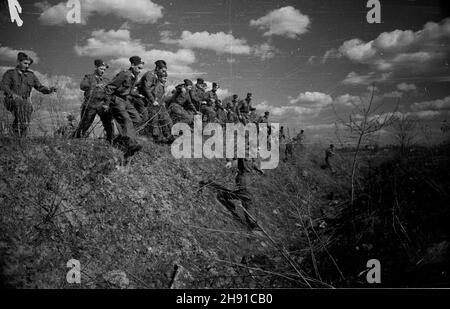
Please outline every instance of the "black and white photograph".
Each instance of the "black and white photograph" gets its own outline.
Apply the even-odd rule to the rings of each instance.
[[[166,304],[206,307],[216,304],[280,304],[282,291],[321,290],[449,289],[450,281],[450,2],[437,0],[0,0],[0,289],[138,289],[171,291]]]

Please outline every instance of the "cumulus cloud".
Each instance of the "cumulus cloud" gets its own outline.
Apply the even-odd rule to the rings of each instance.
[[[313,113],[313,109],[304,108],[304,107],[288,105],[286,106],[274,106],[270,104],[266,101],[264,101],[260,103],[253,106],[260,112],[266,111],[270,112],[272,116],[280,117],[287,116],[291,116],[297,117],[305,115],[309,115]]]
[[[263,35],[266,36],[278,35],[283,36],[294,39],[307,32],[308,32],[310,24],[310,18],[306,15],[303,14],[298,10],[291,6],[287,6],[282,8],[274,10],[270,12],[264,16],[259,18],[255,20],[251,20],[249,25],[257,27],[261,30],[266,31]]]
[[[148,49],[149,46],[145,44],[140,40],[132,38],[129,30],[123,29],[106,31],[102,29],[92,32],[90,37],[83,46],[78,45],[74,47],[76,52],[79,56],[104,57],[109,57],[113,58],[109,63],[115,68],[121,68],[129,66],[129,57],[133,55],[139,55],[147,65],[153,66],[155,60],[164,59],[168,64],[168,68],[169,74],[178,75],[201,74],[201,72],[197,72],[191,67],[197,60],[194,52],[189,49],[180,49],[174,52],[165,50],[155,49]]]
[[[343,81],[344,84],[351,85],[370,85],[374,83],[379,83],[387,81],[391,75],[391,73],[378,73],[372,72],[365,74],[359,74],[355,72],[350,72]]]
[[[272,46],[268,43],[262,43],[264,44],[256,45],[253,48],[253,52],[255,56],[259,57],[263,60],[265,60],[273,58],[278,51],[275,47]]]
[[[307,105],[307,106],[322,107],[327,105],[331,103],[333,100],[328,94],[326,94],[319,92],[307,92],[303,93],[300,93],[297,97],[290,100],[290,104]]]
[[[339,52],[345,57],[356,63],[367,64],[373,69],[382,72],[402,70],[411,70],[425,72],[439,68],[442,61],[449,58],[450,54],[450,18],[446,18],[440,23],[430,22],[426,23],[422,29],[415,32],[411,30],[396,30],[389,32],[383,32],[374,40],[367,42],[356,38],[344,42],[339,48]]]
[[[288,104],[280,106],[276,106],[265,101],[253,106],[260,112],[269,111],[271,115],[280,119],[287,119],[298,120],[304,117],[315,117],[319,115],[323,108],[330,104],[334,100],[328,95],[323,93],[317,92],[305,92],[300,94],[295,98],[290,98]]]
[[[198,32],[193,33],[189,31],[183,31],[180,38],[176,40],[171,40],[166,37],[163,38],[163,42],[168,43],[176,43],[182,47],[186,48],[195,49],[203,49],[212,50],[220,54],[224,53],[235,54],[250,54],[252,48],[246,43],[248,42],[244,39],[235,38],[231,33],[217,32],[219,33],[210,33],[206,31]]]
[[[359,39],[353,39],[344,42],[338,50],[346,57],[356,62],[362,62],[366,61],[371,58],[376,54],[376,50],[372,48],[373,42],[366,43]]]
[[[100,30],[96,30],[91,33],[91,37],[87,40],[86,44],[82,46],[75,46],[75,51],[79,56],[108,57],[118,57],[144,54],[146,46],[139,40],[131,38],[130,31],[125,29],[113,30],[106,31],[102,29]]]
[[[411,105],[411,109],[415,111],[437,111],[450,110],[450,96],[447,96],[446,98],[429,101],[419,102],[414,103]]]
[[[197,32],[193,33],[189,31],[183,31],[178,39],[173,39],[173,33],[169,31],[161,31],[160,34],[162,43],[171,44],[176,44],[183,48],[192,49],[211,50],[219,54],[242,55],[253,55],[259,57],[263,60],[269,59],[274,57],[277,50],[276,48],[267,43],[251,46],[248,43],[246,39],[233,37],[235,36],[231,33],[220,32],[214,33],[210,33],[207,31]]]
[[[320,124],[308,125],[304,126],[305,129],[310,130],[318,130],[331,129],[335,129],[337,125],[339,127],[337,128],[344,129],[345,127],[345,126],[341,124],[330,123],[326,124]]]
[[[406,118],[417,119],[431,119],[436,118],[436,117],[441,115],[441,112],[437,111],[427,110],[423,111],[419,111],[407,112],[404,113],[400,112],[394,112],[384,113],[380,115],[374,115],[369,119],[372,120],[377,120],[381,123],[386,121],[392,118],[402,119]]]
[[[358,96],[356,96],[348,94],[343,94],[345,95],[340,95],[339,97],[335,98],[334,103],[335,104],[342,106],[352,107],[361,103],[361,98]]]
[[[391,91],[393,92],[388,92],[383,94],[382,97],[385,98],[401,98],[403,96],[403,92],[397,91]]]
[[[29,50],[19,50],[11,48],[6,46],[1,46],[0,44],[0,61],[12,62],[16,62],[17,60],[17,54],[20,52],[24,52],[31,57],[34,61],[34,63],[38,63],[39,62],[39,58],[37,54],[33,51]]]
[[[125,0],[82,0],[81,11],[82,23],[86,24],[88,18],[96,14],[104,16],[107,15],[113,15],[121,19],[124,19],[133,22],[143,24],[149,24],[157,22],[163,15],[163,7],[149,0],[133,0],[133,5],[130,5],[130,2]],[[61,25],[67,23],[66,17],[69,10],[66,6],[66,2],[61,2],[55,5],[51,5],[47,1],[35,3],[35,6],[41,9],[42,13],[39,17],[39,21],[45,25]]]
[[[396,86],[396,87],[399,91],[406,92],[413,91],[417,90],[417,89],[416,85],[413,84],[401,83]]]
[[[430,119],[435,118],[441,115],[442,113],[439,111],[426,110],[424,111],[419,111],[407,113],[408,114],[414,117],[416,117],[420,119]]]
[[[52,26],[65,24],[68,22],[66,17],[69,11],[69,8],[67,8],[65,1],[52,6],[49,2],[45,1],[44,2],[39,2],[35,3],[36,7],[41,10],[41,13],[38,20],[39,20],[41,24]],[[85,24],[86,22],[85,18],[83,18],[82,23]],[[83,13],[81,17],[85,17]]]

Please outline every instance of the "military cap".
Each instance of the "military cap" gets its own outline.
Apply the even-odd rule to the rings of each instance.
[[[105,66],[107,68],[109,68],[109,65],[104,62],[104,61],[100,59],[96,59],[94,62],[94,64],[96,67]]]
[[[163,60],[158,60],[155,62],[155,66],[161,68],[167,68],[167,65],[165,61]]]
[[[132,65],[135,65],[144,64],[144,63],[141,58],[142,57],[136,56],[131,56],[129,60]]]
[[[234,98],[238,98],[238,95],[237,94],[233,94],[232,98],[233,97]]]
[[[257,109],[254,107],[250,107],[250,111],[255,111]]]
[[[247,97],[252,96],[252,93],[247,93]]]
[[[265,115],[269,115],[270,113],[271,112],[267,111],[263,114]]]
[[[185,79],[184,82],[185,85],[187,86],[191,85],[192,87],[193,84],[191,80],[187,79]]]
[[[17,56],[17,61],[20,62],[24,60],[28,60],[30,61],[30,65],[34,62],[32,58],[25,53],[23,52],[19,52]]]
[[[212,85],[212,87],[219,87],[218,83],[217,82],[213,82]]]
[[[204,80],[205,79],[199,78],[197,80],[198,85],[199,84],[204,84],[205,83]]]

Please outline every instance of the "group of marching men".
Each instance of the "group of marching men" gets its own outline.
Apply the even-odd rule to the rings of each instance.
[[[137,134],[152,136],[156,143],[170,143],[175,139],[171,132],[172,124],[181,122],[193,125],[195,115],[202,115],[203,122],[214,122],[222,124],[233,122],[247,124],[251,122],[268,124],[269,112],[259,117],[255,112],[255,108],[251,107],[252,94],[248,93],[244,100],[240,100],[236,94],[224,104],[218,97],[217,92],[219,85],[214,81],[211,91],[206,91],[207,86],[203,79],[198,78],[195,85],[188,78],[174,89],[170,95],[166,95],[167,69],[167,63],[163,60],[156,61],[154,69],[145,73],[138,79],[143,69],[144,63],[139,56],[134,56],[129,59],[130,63],[129,69],[120,72],[110,80],[104,76],[109,66],[102,59],[94,60],[95,70],[92,74],[85,75],[79,86],[84,93],[84,100],[81,107],[81,116],[79,124],[72,137],[80,138],[89,135],[95,116],[99,116],[105,130],[107,141],[123,149],[126,157],[131,156],[142,148],[136,138]],[[29,99],[32,87],[45,94],[56,92],[56,88],[43,86],[33,72],[28,69],[33,62],[33,58],[20,51],[17,59],[18,63],[16,68],[7,71],[2,78],[1,88],[5,94],[5,107],[14,114],[13,130],[20,136],[25,136],[29,125],[33,109]],[[114,120],[116,124],[119,135],[114,137]]]
[[[169,143],[175,139],[171,133],[173,123],[184,122],[192,126],[195,115],[203,115],[203,120],[208,122],[229,123],[267,123],[269,129],[268,112],[259,118],[251,104],[252,94],[248,93],[244,100],[239,100],[237,95],[233,95],[232,99],[224,105],[217,97],[218,83],[213,83],[212,90],[206,91],[206,83],[200,77],[194,87],[192,81],[185,79],[183,84],[178,85],[170,96],[166,96],[167,65],[164,60],[156,60],[154,70],[147,72],[138,81],[138,77],[143,69],[144,63],[139,56],[132,56],[130,60],[130,68],[120,72],[110,81],[103,75],[109,66],[101,59],[95,60],[95,73],[86,75],[79,86],[84,92],[84,100],[81,110],[81,120],[73,135],[77,138],[86,137],[96,116],[99,116],[106,132],[106,139],[111,143],[123,149],[126,158],[131,156],[142,148],[136,138],[137,134],[145,134],[153,136],[157,142]],[[20,51],[17,57],[17,66],[4,73],[0,86],[5,96],[4,102],[7,109],[14,115],[13,132],[19,136],[26,136],[33,109],[30,100],[32,87],[45,95],[57,92],[56,88],[43,86],[36,76],[29,68],[33,62],[33,58]],[[253,207],[253,197],[249,190],[250,176],[254,171],[263,174],[253,159],[236,158],[235,160],[227,160],[227,168],[232,167],[232,161],[237,161],[236,190],[230,190],[222,188],[217,198],[237,217],[236,208],[232,200],[240,200],[245,210],[246,223],[252,229],[257,227],[256,219],[248,213]],[[116,122],[119,135],[114,137],[114,121]]]
[[[224,124],[230,122],[241,122],[245,124],[251,122],[268,123],[269,112],[262,117],[255,116],[255,109],[251,105],[252,94],[248,93],[244,100],[238,100],[238,95],[233,95],[232,99],[224,107],[216,92],[220,86],[214,81],[211,91],[206,91],[206,83],[200,77],[195,85],[190,79],[185,79],[183,83],[175,87],[171,95],[166,96],[167,69],[167,63],[163,60],[156,61],[154,70],[146,72],[139,80],[137,79],[143,68],[144,63],[139,56],[132,56],[130,60],[130,68],[119,73],[110,81],[102,77],[109,66],[100,59],[94,61],[96,69],[94,73],[86,75],[81,83],[80,87],[85,93],[85,99],[82,107],[80,123],[75,133],[75,137],[84,137],[98,114],[106,131],[106,137],[108,141],[124,147],[126,156],[131,156],[142,147],[136,140],[136,134],[151,135],[156,143],[172,143],[174,138],[171,132],[173,123],[185,123],[192,126],[194,122],[194,115],[203,115],[203,121]],[[113,139],[113,119],[118,125],[119,134],[118,138]]]

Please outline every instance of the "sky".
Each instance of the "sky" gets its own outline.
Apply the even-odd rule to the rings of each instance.
[[[84,75],[92,72],[94,59],[102,58],[112,66],[106,75],[112,76],[119,70],[129,67],[128,57],[140,55],[146,63],[145,70],[153,70],[155,60],[164,59],[168,63],[169,83],[172,87],[187,78],[195,80],[199,77],[220,83],[220,96],[224,98],[235,93],[242,98],[250,91],[253,95],[253,102],[259,112],[270,111],[272,121],[289,128],[292,133],[303,128],[311,140],[331,141],[335,140],[336,122],[347,117],[357,104],[366,103],[373,89],[378,114],[394,112],[405,117],[412,117],[438,135],[441,122],[450,116],[450,18],[447,1],[380,0],[381,23],[368,23],[366,16],[369,10],[366,0],[314,0],[292,1],[257,0],[172,0],[81,0],[81,24],[68,24],[66,1],[30,1],[18,0],[22,8],[23,26],[11,22],[6,0],[0,0],[0,73],[15,65],[17,51],[26,51],[36,59],[32,67],[44,83],[56,85],[62,89],[53,105],[63,111],[78,114],[81,103],[79,83]],[[44,118],[50,114],[48,105],[41,105],[42,111],[35,107],[35,117]],[[388,130],[382,130],[380,138],[388,140],[393,137]]]

